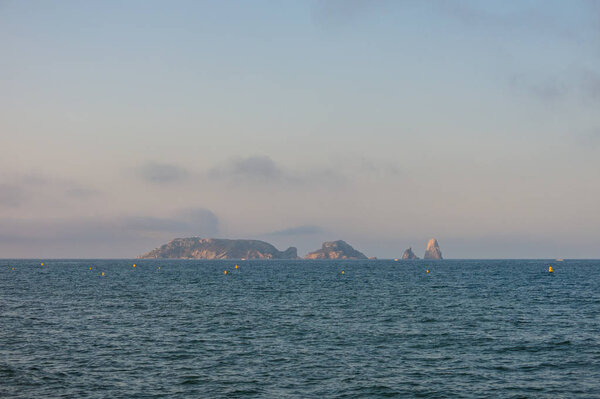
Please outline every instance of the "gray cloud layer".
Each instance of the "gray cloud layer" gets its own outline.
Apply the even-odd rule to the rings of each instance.
[[[37,197],[57,195],[65,199],[85,199],[101,194],[98,190],[86,186],[74,181],[57,177],[51,177],[38,173],[32,173],[28,174],[12,174],[1,176],[4,182],[0,182],[0,206],[13,208],[21,207],[27,204]]]
[[[526,93],[543,101],[563,101],[569,96],[574,96],[583,102],[596,102],[600,101],[600,74],[594,71],[583,69],[570,72],[559,75],[542,77],[529,74],[513,74],[509,80],[509,86],[517,92]]]
[[[596,101],[600,101],[600,73],[594,71],[588,70],[583,70],[581,77],[581,82],[582,92],[591,100]]]
[[[237,159],[231,161],[224,165],[213,168],[207,173],[209,177],[215,179],[225,178],[237,182],[243,182],[278,183],[290,181],[295,181],[294,177],[284,172],[272,159],[266,156],[252,156],[252,157]]]
[[[108,253],[113,257],[133,257],[177,236],[215,236],[219,230],[219,221],[216,215],[208,209],[198,208],[180,211],[171,217],[137,216],[117,217],[109,219],[90,218],[76,220],[65,218],[30,220],[5,218],[0,221],[0,251],[9,251],[16,256],[39,257],[51,257],[104,256]],[[65,244],[69,250],[64,249]]]
[[[200,209],[187,210],[179,213],[171,218],[161,218],[150,216],[136,216],[123,218],[119,222],[123,229],[128,231],[151,232],[166,232],[181,235],[215,235],[219,230],[219,221],[215,214],[207,209],[199,208]]]
[[[316,168],[299,172],[286,169],[277,164],[274,160],[267,156],[253,156],[237,159],[233,159],[222,165],[213,168],[208,171],[207,176],[213,180],[223,180],[235,184],[259,184],[265,186],[285,186],[290,187],[296,185],[338,185],[343,184],[347,181],[343,174],[333,170],[325,168]]]
[[[12,184],[0,184],[0,205],[2,206],[11,208],[19,206],[25,199],[25,194],[23,188],[18,185]]]
[[[186,179],[189,175],[188,171],[176,165],[151,161],[144,164],[138,168],[137,172],[140,178],[146,182],[154,184],[166,184],[178,182]]]

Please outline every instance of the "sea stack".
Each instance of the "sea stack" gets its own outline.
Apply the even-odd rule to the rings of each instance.
[[[431,238],[428,243],[426,249],[424,257],[424,259],[435,260],[439,260],[443,259],[442,254],[437,241],[435,238]]]
[[[404,251],[402,258],[404,260],[408,260],[419,259],[418,256],[416,256],[412,250],[412,247],[410,247]]]
[[[344,241],[338,240],[339,241],[328,242],[322,243],[322,248],[316,251],[310,253],[305,256],[305,259],[368,259],[365,255],[359,251],[356,250],[351,246]]]

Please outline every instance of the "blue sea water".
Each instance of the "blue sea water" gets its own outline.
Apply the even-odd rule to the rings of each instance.
[[[0,398],[473,398],[600,398],[600,261],[475,260],[413,261],[238,261],[239,269],[234,269],[235,261],[89,260],[46,260],[42,268],[40,261],[0,260]]]

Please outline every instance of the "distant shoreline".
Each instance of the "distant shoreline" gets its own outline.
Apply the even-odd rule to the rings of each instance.
[[[340,261],[363,262],[368,261],[372,262],[381,261],[390,261],[399,263],[414,262],[467,261],[545,261],[556,262],[579,261],[600,261],[600,258],[563,258],[563,261],[559,261],[555,258],[447,258],[439,260],[437,259],[415,259],[405,260],[399,259],[396,261],[392,258],[362,259],[306,259],[302,258],[296,259],[211,259],[179,258],[137,258],[133,257],[119,258],[96,258],[98,257],[89,258],[73,257],[75,258],[65,257],[56,258],[50,257],[34,257],[32,258],[12,257],[10,258],[0,258],[0,261],[5,261],[14,260],[25,261],[29,260],[34,261],[56,261],[63,260],[67,261],[84,260],[90,261],[97,260],[121,260],[145,262],[146,261],[224,261],[241,261],[245,262],[250,261],[275,261],[296,262],[300,261],[304,262],[323,261]]]

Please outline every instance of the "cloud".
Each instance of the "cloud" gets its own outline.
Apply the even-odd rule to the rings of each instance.
[[[320,167],[300,171],[286,169],[280,166],[268,156],[252,156],[249,157],[231,160],[225,164],[210,169],[207,173],[208,178],[212,180],[223,180],[232,184],[242,184],[268,186],[272,187],[281,186],[289,189],[295,186],[326,186],[328,187],[344,185],[347,181],[345,176],[337,170]]]
[[[5,174],[1,178],[4,182],[0,184],[0,205],[6,207],[15,208],[23,205],[27,203],[31,197],[49,183],[49,180],[45,177],[39,174],[22,174],[18,173],[14,174]]]
[[[20,206],[26,199],[25,193],[22,187],[14,184],[0,184],[0,205],[11,208]]]
[[[75,220],[66,218],[45,219],[35,220],[8,218],[0,219],[0,249],[8,256],[51,256],[55,257],[68,256],[108,256],[113,257],[120,256],[131,257],[139,255],[141,251],[146,251],[163,242],[176,237],[195,236],[215,236],[219,230],[219,221],[216,215],[207,208],[184,209],[170,217],[132,216],[96,219],[92,218]]]
[[[322,233],[324,231],[321,227],[314,225],[304,225],[285,229],[276,231],[269,233],[269,235],[280,236],[306,235],[310,235]]]
[[[569,96],[573,96],[585,103],[600,101],[600,73],[586,69],[576,69],[560,75],[543,77],[529,75],[527,74],[515,74],[510,77],[509,82],[509,86],[517,92],[526,93],[545,102],[553,102],[565,100]]]
[[[137,216],[116,217],[108,219],[80,219],[76,220],[65,218],[43,219],[35,220],[7,218],[1,220],[0,227],[0,234],[4,237],[44,239],[49,238],[55,239],[90,238],[102,236],[119,237],[160,232],[171,233],[175,235],[215,235],[218,231],[219,220],[212,211],[202,208],[181,211],[171,217]]]
[[[138,176],[146,182],[154,184],[166,184],[175,183],[186,179],[189,175],[188,171],[178,166],[172,164],[160,163],[151,161],[144,164],[137,169]]]
[[[184,236],[187,235],[201,235],[212,236],[218,233],[219,229],[219,221],[216,215],[210,210],[202,208],[184,210],[169,218],[161,218],[150,216],[136,216],[124,218],[118,221],[122,229],[129,231],[136,231],[144,233],[161,232],[166,232]]]
[[[295,180],[292,176],[287,175],[272,159],[266,156],[251,156],[253,157],[244,158],[230,161],[227,165],[216,167],[212,169],[208,172],[209,177],[216,179],[225,178],[237,181],[264,182],[282,182],[288,180]]]
[[[364,157],[357,157],[357,163],[358,167],[361,172],[373,175],[380,176],[392,176],[394,177],[402,175],[401,169],[394,163],[383,160],[379,160],[371,159]]]
[[[584,70],[581,75],[581,88],[586,98],[595,101],[600,101],[600,73],[594,71],[588,70]]]
[[[575,41],[581,39],[577,31],[569,27],[564,26],[560,18],[549,15],[543,7],[529,7],[526,3],[521,4],[517,3],[517,8],[511,11],[509,7],[503,7],[503,12],[496,12],[485,10],[480,6],[488,4],[484,2],[473,2],[469,3],[457,1],[448,1],[440,0],[433,3],[450,16],[456,19],[466,26],[482,28],[488,32],[494,29],[498,29],[501,32],[518,29],[525,29],[529,31],[535,31],[543,35],[549,35]]]
[[[536,78],[522,74],[514,74],[509,81],[510,87],[516,91],[525,93],[544,101],[552,102],[564,99],[568,93],[568,86],[562,82],[557,78]]]
[[[589,149],[595,149],[600,147],[600,128],[595,128],[597,129],[592,129],[586,133],[579,135],[579,143],[583,146]]]
[[[382,0],[319,0],[313,4],[313,8],[312,12],[315,23],[327,27],[331,26],[346,25],[355,26],[357,21],[361,21],[370,16],[377,11],[384,8],[389,4],[393,4],[393,2]]]
[[[86,199],[100,194],[100,192],[92,188],[80,184],[71,180],[58,177],[51,177],[38,173],[27,173],[25,174],[18,173],[14,174],[5,174],[1,177],[4,183],[0,183],[0,206],[11,207],[16,208],[28,203],[33,199],[39,197],[41,193],[46,197],[62,197],[62,199]]]
[[[586,5],[588,13],[592,22],[593,26],[597,31],[600,35],[600,3],[596,0],[587,0],[584,4]]]
[[[97,190],[77,185],[73,185],[65,190],[65,195],[70,198],[79,199],[85,199],[99,195],[101,193]]]

